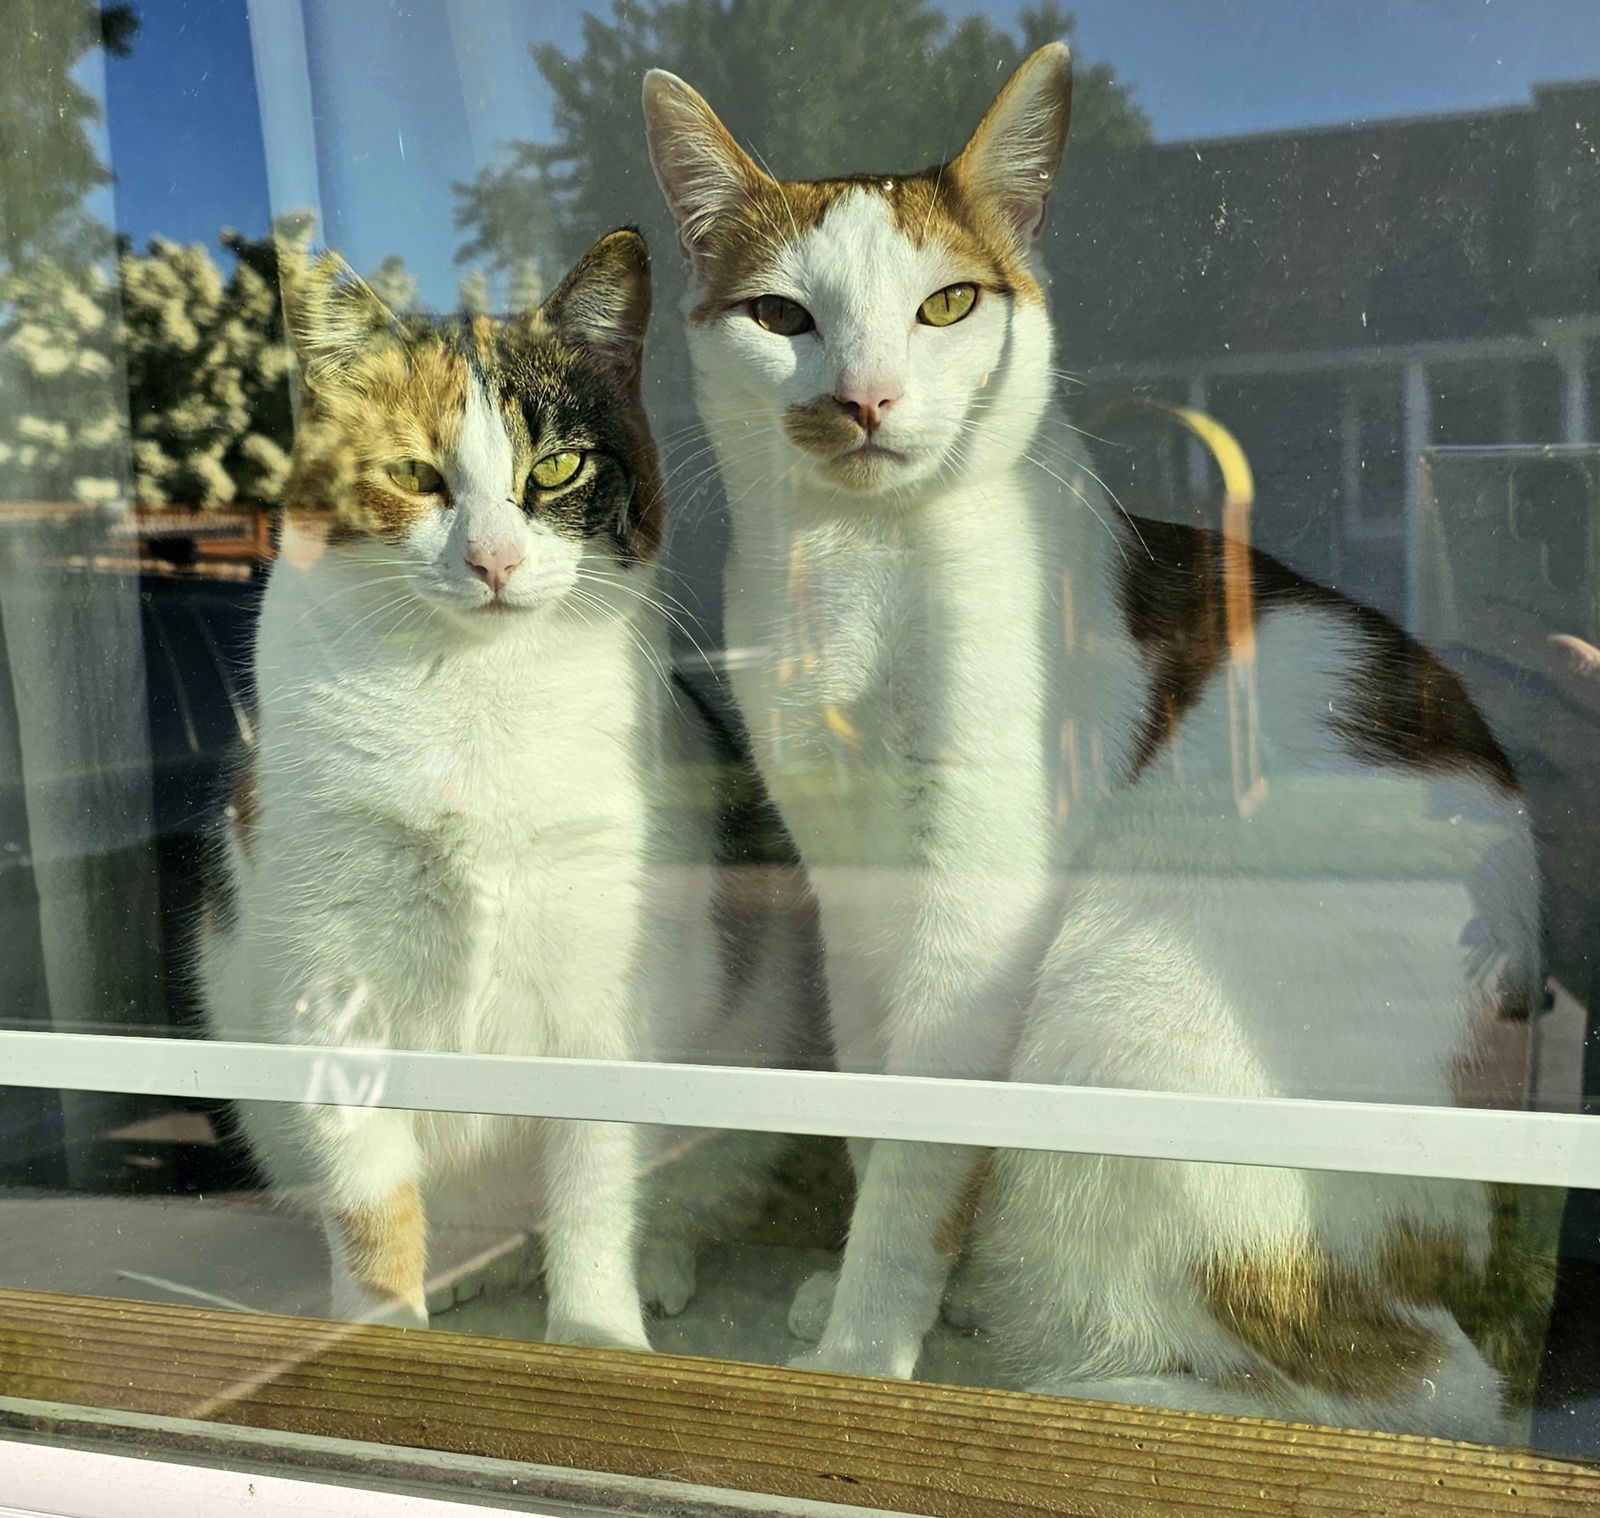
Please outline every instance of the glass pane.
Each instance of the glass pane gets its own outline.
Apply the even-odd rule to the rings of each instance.
[[[1166,1092],[1593,1113],[1600,765],[1599,33],[1559,0],[1486,8],[1469,29],[1430,7],[1268,6],[934,4],[225,0],[197,9],[15,0],[19,52],[0,109],[0,1030],[163,1038],[174,1065],[203,1036],[339,1050],[299,1107],[68,1089],[0,1087],[0,1289],[188,1302],[1066,1395],[1600,1452],[1596,1193],[1272,1169],[1070,1156],[978,1160],[958,1147],[821,1140],[631,1148],[627,1129],[376,1109],[372,1048],[812,1069]],[[532,1245],[549,1219],[557,1310],[547,1322]],[[966,1311],[972,1264],[1004,1312]]]
[[[1564,1195],[1558,1189],[1495,1187],[1482,1230],[1451,1226],[1471,1186],[1323,1172],[948,1148],[965,1196],[959,1215],[934,1220],[950,1276],[915,1367],[919,1381],[1256,1417],[1266,1396],[1297,1422],[1406,1429],[1423,1423],[1461,1438],[1520,1445],[1529,1440]],[[97,1319],[91,1298],[327,1319],[330,1289],[362,1269],[350,1240],[393,1262],[406,1253],[411,1220],[397,1215],[325,1229],[292,1191],[117,1197],[13,1192],[4,1202],[6,1250],[0,1312],[6,1394],[158,1417],[226,1421],[322,1436],[352,1432],[333,1410],[350,1404],[340,1350],[395,1356],[398,1399],[354,1436],[459,1453],[497,1423],[496,1400],[525,1396],[524,1361],[497,1360],[487,1340],[544,1340],[570,1203],[535,1180],[549,1147],[573,1139],[580,1125],[500,1122],[500,1164],[477,1168],[472,1183],[427,1188],[429,1326],[463,1338],[446,1351],[480,1384],[481,1416],[467,1406],[434,1436],[413,1426],[438,1395],[402,1365],[421,1350],[414,1335],[386,1343],[363,1335],[362,1316],[334,1308],[348,1326],[288,1337],[274,1318],[257,1345],[202,1312],[192,1324],[154,1311]],[[662,1354],[780,1366],[804,1357],[837,1299],[836,1250],[846,1226],[850,1155],[836,1140],[639,1128],[639,1187],[648,1220],[636,1250],[653,1348]],[[1279,1247],[1247,1259],[1196,1252],[1174,1227],[1185,1205],[1260,1211],[1269,1194],[1281,1224]],[[1392,1226],[1379,1242],[1376,1273],[1320,1249],[1303,1222],[1347,1223],[1369,1209],[1375,1192],[1420,1223]],[[1142,1290],[1182,1306],[1181,1349],[1129,1308]],[[136,1373],[153,1335],[164,1331],[205,1352]],[[1095,1223],[1063,1236],[1049,1210],[1060,1195],[1074,1195]],[[879,1302],[886,1320],[906,1312],[913,1260],[903,1257],[895,1289]],[[883,1158],[901,1166],[927,1155],[926,1147],[878,1143]],[[40,1317],[38,1292],[68,1292],[56,1317]],[[425,1118],[346,1108],[348,1120]],[[135,1375],[107,1382],[107,1366],[132,1363]],[[584,1200],[597,1211],[613,1198],[599,1185]],[[683,1411],[705,1412],[697,1391],[685,1390]],[[504,1451],[526,1460],[538,1439]],[[246,1353],[263,1362],[248,1376],[239,1368]]]

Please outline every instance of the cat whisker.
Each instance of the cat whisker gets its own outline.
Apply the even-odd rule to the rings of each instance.
[[[715,454],[718,450],[711,440],[703,440],[698,447],[674,459],[667,473],[668,478],[694,460]],[[760,434],[755,434],[738,440],[738,446],[724,449],[725,453],[733,457],[744,457],[750,450],[768,445],[768,439]]]
[[[1113,539],[1125,564],[1128,560],[1127,551],[1114,527],[1094,506],[1080,488],[1049,467],[1042,459],[1031,452],[1022,455],[1030,462],[1055,479],[1077,498]],[[1139,537],[1140,544],[1152,561],[1155,557],[1143,539]]]
[[[683,618],[641,588],[594,571],[579,569],[579,578],[621,590],[633,596],[646,607],[654,611],[685,637],[713,675],[716,673],[715,666],[703,646]]]
[[[638,587],[624,581],[613,580],[605,576],[603,571],[598,572],[580,567],[580,577],[598,576],[605,579],[605,583],[614,584],[636,595],[645,594]],[[658,585],[653,587],[655,593],[687,616],[694,615],[693,609],[680,599],[663,589]],[[682,573],[665,566],[659,566],[659,572],[677,579],[681,581],[685,578]]]
[[[697,435],[704,438],[709,436],[704,422],[698,419],[670,432],[660,434],[656,439],[658,449],[665,452],[681,445],[684,439]],[[742,423],[754,418],[763,418],[771,414],[767,407],[753,406],[746,410],[730,414],[725,420],[730,423]]]
[[[414,605],[408,606],[407,601],[411,598],[396,598],[380,607],[347,629],[332,643],[323,650],[324,657],[337,652],[348,639],[383,615],[402,610],[405,616],[409,616]],[[385,639],[392,635],[398,625],[398,621],[380,630],[380,638]]]
[[[1123,451],[1130,451],[1132,444],[1110,439],[1078,426],[1066,418],[1054,413],[1048,413],[1044,426],[1055,425],[1066,429],[1079,436],[1107,447]]]
[[[589,606],[623,629],[641,655],[651,667],[667,689],[671,688],[670,676],[659,658],[629,616],[617,614],[600,599],[579,586],[569,592],[575,611],[584,606]],[[584,617],[585,625],[593,625]]]
[[[1116,494],[1096,472],[1082,454],[1065,444],[1051,444],[1074,465],[1088,475],[1104,492],[1112,504],[1123,510],[1122,503]],[[1050,442],[1046,438],[1035,441]]]

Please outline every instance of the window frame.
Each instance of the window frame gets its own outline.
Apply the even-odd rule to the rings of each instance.
[[[781,1069],[451,1053],[0,1030],[0,1066],[9,1085],[131,1094],[361,1106],[635,1123],[1081,1153],[1600,1190],[1600,1124],[1584,1114],[1319,1099],[1251,1098],[1121,1089]]]

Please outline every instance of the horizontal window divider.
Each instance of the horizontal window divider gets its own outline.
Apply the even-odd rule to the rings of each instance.
[[[1600,1189],[1600,1123],[1580,1115],[1329,1100],[1261,1098],[814,1071],[76,1034],[0,1031],[0,1085],[157,1095],[642,1123],[1401,1175]]]

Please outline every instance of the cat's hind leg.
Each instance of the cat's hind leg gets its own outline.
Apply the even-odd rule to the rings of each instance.
[[[1485,1229],[1481,1188],[1403,1178],[1070,1152],[1001,1151],[977,1226],[995,1341],[1026,1387],[1077,1396],[1425,1433],[1492,1429],[1498,1381],[1446,1311],[1424,1306],[1418,1291],[1442,1292],[1434,1277],[1473,1278]],[[1231,1096],[1283,1096],[1285,1016],[1272,997],[1216,970],[1215,934],[1198,944],[1177,910],[1164,917],[1158,898],[1121,906],[1108,890],[1071,913],[1047,961],[1013,1075],[1023,1081]],[[1311,1009],[1312,987],[1298,992],[1289,1030],[1339,1028],[1334,1010]],[[1422,1250],[1428,1286],[1409,1285],[1396,1275],[1401,1246]],[[1326,1050],[1327,1034],[1296,1051],[1301,1071]]]

